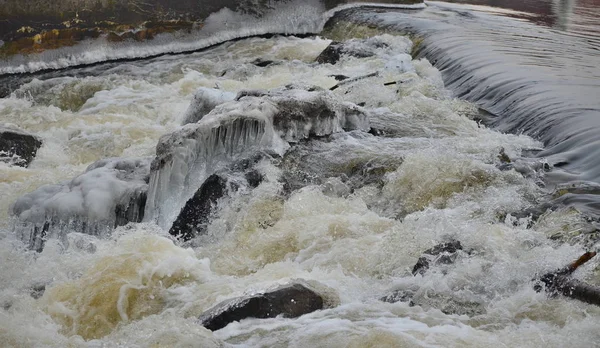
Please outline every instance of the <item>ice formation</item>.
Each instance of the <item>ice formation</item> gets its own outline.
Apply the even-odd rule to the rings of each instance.
[[[162,137],[157,146],[157,155],[152,164],[148,202],[146,210],[146,220],[153,220],[166,229],[175,218],[182,206],[209,175],[233,160],[258,152],[264,152],[281,155],[287,150],[289,144],[311,137],[318,137],[349,130],[369,130],[367,111],[351,103],[340,101],[330,91],[300,89],[296,85],[269,91],[241,91],[234,101],[224,103],[218,106],[196,123],[183,126],[180,130]]]
[[[68,232],[81,232],[94,235],[104,235],[111,232],[116,227],[131,221],[138,222],[142,220],[146,198],[147,184],[151,158],[112,158],[98,161],[89,166],[85,172],[69,182],[52,185],[46,185],[19,198],[12,207],[12,213],[17,219],[15,229],[17,233],[33,249],[40,250],[43,246],[45,239],[51,236],[61,237]]]

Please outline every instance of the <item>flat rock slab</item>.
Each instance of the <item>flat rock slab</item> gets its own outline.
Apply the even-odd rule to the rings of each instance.
[[[201,315],[200,320],[203,326],[212,331],[218,330],[233,322],[248,318],[258,318],[263,319],[276,317],[280,315],[287,318],[295,318],[324,308],[324,302],[323,297],[307,287],[301,284],[297,284],[286,285],[266,293],[233,299],[224,301]]]
[[[0,127],[0,160],[11,162],[19,166],[27,167],[35,157],[39,148],[42,146],[42,141],[36,136],[15,128]]]

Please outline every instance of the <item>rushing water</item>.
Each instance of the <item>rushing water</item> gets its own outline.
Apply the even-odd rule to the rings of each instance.
[[[520,213],[551,200],[555,184],[598,183],[596,152],[598,102],[597,41],[579,25],[565,33],[524,20],[523,12],[502,11],[433,3],[423,11],[361,10],[348,14],[353,23],[378,23],[379,29],[336,23],[344,32],[373,36],[374,57],[345,57],[336,65],[313,63],[331,41],[322,37],[259,37],[227,42],[200,52],[104,64],[19,78],[11,96],[0,99],[0,122],[16,125],[41,137],[45,143],[28,169],[0,163],[0,343],[17,347],[217,347],[221,346],[262,347],[485,347],[489,346],[532,347],[597,346],[600,339],[600,308],[561,297],[551,298],[532,289],[535,276],[562,267],[587,250],[597,248],[595,224],[575,209],[558,208],[533,221]],[[172,239],[167,231],[172,215],[146,216],[147,222],[125,225],[103,238],[67,229],[60,238],[50,238],[41,252],[30,251],[14,231],[15,219],[7,214],[16,200],[43,185],[71,181],[95,161],[115,157],[151,159],[162,135],[180,132],[197,89],[204,88],[215,93],[278,89],[290,84],[328,89],[339,84],[329,97],[339,103],[348,102],[363,105],[372,128],[386,133],[381,137],[357,129],[297,142],[282,135],[255,167],[264,179],[256,189],[242,189],[221,200],[205,234],[185,244]],[[198,316],[221,300],[259,291],[297,279],[317,283],[331,307],[296,319],[247,319],[211,333],[198,323]],[[426,274],[413,276],[410,271],[423,251],[452,237],[465,246],[452,265],[434,265]],[[112,177],[99,176],[83,185],[69,184],[81,191],[86,210],[95,214],[110,202],[117,187]],[[174,166],[167,173],[184,183],[185,190],[154,202],[161,212],[179,210],[207,173]],[[600,284],[599,261],[593,259],[573,275],[592,284]],[[413,302],[386,303],[378,300],[396,290],[414,292]],[[596,202],[590,191],[563,195],[575,202]],[[421,58],[410,58],[413,43],[407,37],[388,34],[409,30]],[[64,191],[65,212],[79,204],[70,191]],[[223,119],[234,115],[235,103],[212,114]],[[334,76],[369,77],[343,84]],[[499,156],[502,149],[514,162],[508,167]],[[294,15],[284,12],[269,30]],[[267,66],[254,65],[257,58],[276,62]],[[324,24],[320,12],[315,30]],[[151,190],[161,186],[150,180]]]

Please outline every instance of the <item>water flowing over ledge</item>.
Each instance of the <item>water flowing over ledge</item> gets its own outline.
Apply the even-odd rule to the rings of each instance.
[[[276,1],[266,4],[247,1],[238,4],[225,2],[202,9],[202,13],[197,15],[199,22],[186,25],[177,22],[155,23],[162,31],[155,30],[152,34],[147,34],[135,28],[131,37],[122,35],[117,39],[99,32],[82,41],[60,40],[60,33],[56,32],[56,38],[47,38],[54,44],[45,49],[40,47],[27,54],[2,54],[2,43],[0,40],[0,75],[7,74],[32,73],[37,71],[59,69],[116,60],[141,59],[166,54],[174,54],[195,51],[234,39],[271,34],[285,34],[294,35],[319,33],[325,21],[337,11],[334,7],[347,1],[328,0],[324,2],[320,0],[291,0],[287,1]],[[398,0],[390,4],[376,5],[389,7],[418,9],[424,7],[423,2],[410,0]],[[373,6],[373,2],[359,2],[343,5],[339,9],[367,6]],[[44,41],[44,37],[32,39],[35,45]],[[60,47],[62,41],[70,43],[64,47]],[[7,50],[11,42],[6,41],[4,46]],[[65,36],[74,36],[66,32]],[[206,12],[210,8],[214,12]]]
[[[407,14],[397,11],[350,10],[338,13],[326,26],[352,31],[352,24],[358,32],[367,26],[376,27],[380,30],[408,34],[416,39],[418,45],[412,53],[419,57],[426,57],[441,70],[448,88],[458,97],[474,102],[489,113],[481,116],[483,122],[503,132],[524,133],[541,140],[548,148],[536,155],[547,159],[549,164],[563,169],[549,174],[546,181],[551,189],[564,183],[579,185],[584,182],[600,182],[600,104],[597,97],[600,93],[599,72],[600,58],[597,54],[598,46],[594,37],[557,32],[522,21],[475,11],[467,12],[467,6],[436,3],[431,3],[424,11]],[[572,199],[571,204],[596,215],[600,212],[600,199],[588,196]]]

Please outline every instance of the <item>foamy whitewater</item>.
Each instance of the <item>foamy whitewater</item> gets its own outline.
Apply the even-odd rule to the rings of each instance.
[[[18,126],[43,138],[44,144],[28,169],[0,163],[0,343],[9,347],[533,347],[597,346],[600,338],[600,308],[563,297],[551,298],[532,289],[535,276],[563,267],[593,246],[577,234],[589,224],[575,210],[560,210],[543,215],[537,223],[513,216],[543,201],[544,160],[525,157],[527,150],[542,149],[542,144],[524,135],[501,134],[478,123],[478,107],[455,98],[445,89],[440,73],[426,59],[412,60],[410,39],[386,34],[351,44],[370,47],[374,56],[363,58],[345,56],[335,65],[313,63],[331,41],[321,38],[253,38],[226,43],[203,52],[97,67],[92,76],[34,80],[0,102],[0,122]],[[238,91],[258,90],[273,94],[291,84],[323,92],[335,107],[351,105],[367,115],[370,133],[361,127],[338,127],[333,123],[300,127],[291,137],[272,128],[268,142],[255,142],[265,154],[255,166],[264,179],[256,188],[240,189],[221,200],[205,234],[183,244],[167,234],[169,224],[209,173],[201,160],[189,168],[174,163],[145,181],[141,173],[155,156],[160,138],[167,134],[182,136],[174,157],[196,148],[200,138],[188,134],[236,116],[235,105],[249,108],[277,97],[251,96],[235,101]],[[316,285],[332,306],[297,318],[246,319],[214,332],[201,327],[197,317],[220,301],[269,289],[299,279]],[[144,222],[128,224],[101,234],[70,232],[68,224],[48,239],[40,253],[30,250],[22,226],[48,217],[75,216],[86,221],[111,221],[112,204],[147,184],[151,192]],[[432,266],[425,274],[413,276],[411,270],[424,251],[450,238],[460,241],[464,247],[453,264]],[[599,283],[598,261],[594,259],[574,273],[576,278]],[[387,303],[379,300],[397,290],[412,291],[414,307],[407,302]],[[272,109],[255,107],[252,116],[271,126]],[[302,139],[318,127],[333,134]],[[506,169],[499,156],[502,148],[514,164]],[[117,168],[134,168],[130,177],[119,176]],[[333,76],[368,77],[342,83]],[[252,63],[258,58],[275,62],[263,68]],[[198,120],[197,113],[204,109],[213,111]],[[165,187],[160,176],[174,179]],[[221,156],[213,167],[226,166]],[[296,98],[309,98],[301,92],[295,92]],[[29,200],[14,204],[28,193]],[[173,192],[175,186],[188,191]]]

